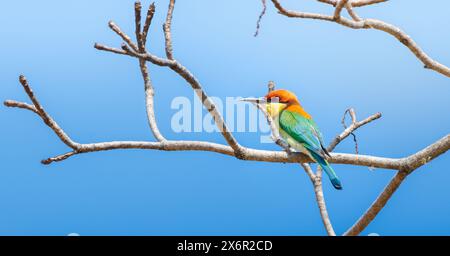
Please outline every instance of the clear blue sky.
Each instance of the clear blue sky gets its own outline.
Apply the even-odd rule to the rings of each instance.
[[[299,165],[246,162],[218,154],[198,152],[114,151],[81,155],[50,166],[40,165],[40,159],[69,151],[36,116],[26,111],[0,107],[0,138],[2,145],[0,160],[0,235],[65,235],[71,233],[86,235],[325,235],[310,182]],[[320,21],[288,19],[277,14],[271,4],[263,20],[260,36],[254,39],[255,23],[261,9],[260,0],[237,1],[178,0],[173,21],[174,54],[200,79],[209,94],[223,99],[228,96],[253,96],[265,93],[269,79],[298,94],[304,106],[314,117],[328,142],[341,130],[340,120],[345,109],[352,106],[361,118],[380,111],[384,117],[357,132],[361,153],[390,157],[402,157],[421,149],[449,132],[450,79],[425,69],[406,48],[390,36],[379,31],[356,31]],[[0,10],[1,48],[0,99],[28,100],[17,81],[18,74],[25,73],[45,108],[75,140],[83,143],[113,140],[152,140],[145,114],[142,82],[136,60],[94,50],[93,43],[100,42],[119,47],[120,41],[107,27],[108,20],[113,19],[129,33],[133,33],[133,1],[43,1],[4,1]],[[448,153],[422,168],[408,178],[375,220],[364,232],[385,235],[450,235],[450,158]],[[409,33],[429,55],[450,66],[449,2],[436,0],[426,5],[418,1],[394,1],[358,10],[361,16],[381,19],[399,26]],[[338,233],[344,232],[372,202],[393,175],[393,171],[360,167],[334,165],[344,184],[344,191],[336,191],[326,181],[324,190],[333,224]],[[190,88],[177,76],[164,68],[150,67],[157,93],[156,103],[157,117],[162,130],[169,139],[198,139],[223,142],[219,134],[174,134],[170,128],[170,120],[175,111],[169,108],[173,97],[192,95]],[[157,12],[148,42],[153,53],[163,56],[163,40],[161,28],[168,1],[157,1]],[[275,149],[273,145],[260,145],[258,133],[235,133],[244,146]],[[312,1],[283,1],[290,8],[333,12]],[[353,152],[353,143],[349,139],[337,147],[338,152]]]

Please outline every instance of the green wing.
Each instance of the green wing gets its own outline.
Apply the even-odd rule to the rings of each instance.
[[[336,189],[342,189],[342,185],[339,179],[334,171],[325,159],[326,159],[325,155],[329,155],[323,145],[322,136],[317,126],[313,120],[304,117],[294,112],[286,110],[281,112],[279,120],[280,128],[308,150],[311,156],[317,163],[326,172],[329,177],[331,182]]]
[[[323,157],[327,153],[323,146],[323,141],[322,136],[317,126],[313,120],[305,118],[297,113],[286,110],[280,114],[279,123],[281,128],[289,135],[298,142],[302,144],[305,148]]]

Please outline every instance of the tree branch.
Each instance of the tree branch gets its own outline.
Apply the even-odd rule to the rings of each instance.
[[[335,6],[336,6],[335,11],[333,16],[323,14],[302,12],[294,11],[285,9],[278,0],[271,0],[274,5],[280,14],[292,18],[315,19],[333,22],[354,29],[373,29],[385,32],[393,36],[410,50],[416,57],[419,60],[423,63],[425,68],[433,70],[444,75],[445,76],[450,77],[450,68],[438,62],[427,55],[417,44],[414,40],[398,27],[382,21],[374,19],[361,19],[355,12],[351,10],[351,7],[360,7],[386,1],[369,0],[351,1],[347,8],[353,20],[348,19],[340,16],[341,9],[348,3],[344,0],[318,0],[321,2]]]
[[[365,229],[378,214],[401,184],[406,177],[418,168],[432,160],[438,156],[445,153],[450,147],[450,135],[447,135],[424,149],[408,157],[399,160],[401,163],[398,169],[398,172],[369,208],[351,228],[343,234],[346,235],[353,236],[357,235]]]
[[[261,25],[261,23],[262,19],[266,12],[267,7],[266,0],[261,0],[262,2],[263,8],[259,16],[257,21],[256,30],[254,34],[254,37],[257,37],[258,36]]]
[[[144,83],[145,98],[146,106],[146,110],[148,122],[153,135],[158,141],[164,141],[166,140],[160,131],[157,124],[155,115],[154,106],[154,94],[155,94],[146,62],[145,58],[139,58],[139,65],[143,79]],[[140,28],[141,18],[141,3],[136,1],[135,6],[135,29],[136,39],[138,43],[139,53],[145,54],[146,50],[145,51],[146,46],[148,31],[150,25],[155,11],[155,6],[153,2],[149,7],[142,32]]]
[[[352,119],[352,124],[344,130],[341,134],[337,135],[327,148],[328,151],[333,151],[337,145],[355,131],[356,129],[382,117],[381,113],[378,113],[374,114],[363,120],[358,122],[356,119],[356,115],[354,110],[353,109],[349,109]]]
[[[226,145],[196,141],[174,141],[152,142],[127,141],[115,142],[111,143],[107,142],[103,142],[90,144],[80,144],[71,140],[53,119],[50,122],[45,122],[58,136],[62,141],[71,142],[69,147],[75,150],[75,154],[69,156],[72,156],[81,153],[104,151],[118,149],[143,149],[156,150],[179,151],[189,150],[200,151],[209,151],[237,157],[242,157],[246,160],[285,163],[308,163],[312,160],[300,153],[293,153],[289,154],[282,151],[277,151],[261,150],[243,147],[244,156],[237,156],[234,149]],[[330,163],[339,164],[346,164],[398,170],[419,161],[410,159],[432,159],[446,152],[450,145],[450,136],[448,135],[442,139],[429,147],[408,158],[388,158],[372,156],[341,153],[331,153]],[[36,106],[25,103],[9,100],[4,103],[7,107],[12,107],[25,109],[37,114],[41,117],[41,112],[35,112]],[[354,129],[368,122],[369,118],[354,126],[349,126],[339,137],[342,140],[350,132],[347,129]],[[46,113],[40,104],[41,111]],[[65,159],[56,159],[55,161],[66,160]],[[21,81],[25,80],[21,76]],[[437,147],[438,151],[434,151]]]
[[[239,158],[231,147],[226,145],[199,141],[167,141],[157,142],[135,141],[117,141],[115,142],[103,142],[88,144],[81,144],[74,142],[71,147],[75,152],[72,156],[83,153],[95,152],[122,149],[143,149],[154,150],[177,151],[207,151],[219,153]],[[331,153],[330,163],[341,164],[349,164],[363,166],[398,170],[405,164],[410,164],[412,161],[405,161],[406,158],[387,158],[363,155],[359,155],[340,153]],[[282,151],[272,151],[255,149],[244,147],[243,150],[245,160],[256,161],[286,163],[308,163],[312,160],[300,153],[295,153],[289,154]],[[426,157],[425,152],[435,157],[446,152],[450,146],[450,136],[448,135],[436,143],[438,145],[431,148],[439,147],[440,152],[429,152],[429,149],[418,152],[422,158]],[[9,107],[26,109],[35,113],[41,117],[40,113],[35,111],[35,106],[17,101],[8,100],[4,102],[5,106]],[[63,130],[53,121],[49,127],[57,134],[65,134]],[[67,159],[67,158],[62,159],[58,158],[52,161],[48,161],[47,164]],[[67,134],[63,137],[57,136],[64,142],[62,138],[69,138]]]
[[[317,167],[317,171],[315,177],[312,171],[308,164],[301,164],[307,172],[310,177],[313,184],[316,197],[317,204],[318,204],[323,223],[328,235],[331,236],[336,236],[336,234],[331,223],[326,206],[323,191],[322,182],[323,172],[320,166]],[[339,143],[351,134],[357,129],[362,126],[371,122],[381,117],[381,113],[377,113],[367,118],[362,121],[358,122],[356,116],[356,112],[351,108],[345,111],[344,116],[344,120],[346,113],[349,113],[352,119],[352,123],[349,127],[345,127],[345,122],[344,125],[345,130],[341,134],[337,135],[327,148],[327,151],[332,152]]]
[[[352,227],[343,234],[345,236],[355,236],[360,234],[371,222],[383,208],[394,193],[397,190],[408,174],[405,172],[399,171],[384,189],[382,193],[378,197],[369,208]]]
[[[154,3],[149,7],[144,24],[141,31],[141,12],[142,6],[138,1],[135,5],[135,25],[136,43],[113,22],[109,23],[110,28],[123,39],[124,43],[120,49],[110,47],[99,44],[94,44],[96,49],[137,58],[144,82],[146,101],[147,117],[151,130],[157,141],[118,141],[81,144],[72,140],[45,110],[37,99],[24,76],[20,76],[19,80],[22,85],[32,104],[10,100],[5,101],[4,105],[8,107],[26,109],[39,116],[47,126],[53,130],[60,140],[73,150],[63,154],[43,160],[42,164],[49,164],[65,160],[79,154],[121,149],[141,149],[171,151],[208,151],[236,157],[242,160],[289,163],[300,163],[312,181],[323,223],[329,235],[335,235],[332,225],[327,212],[322,187],[322,171],[319,167],[315,175],[309,164],[313,160],[301,153],[291,152],[289,145],[280,138],[275,124],[269,117],[268,122],[275,142],[287,151],[286,152],[261,150],[244,147],[239,144],[229,130],[214,103],[204,91],[198,79],[185,67],[173,57],[171,34],[171,23],[175,1],[171,0],[164,27],[166,54],[167,59],[153,55],[146,50],[147,35],[155,10]],[[154,91],[146,61],[156,65],[170,68],[187,82],[195,91],[204,107],[208,110],[228,145],[199,141],[182,141],[166,140],[158,129],[154,111]],[[357,235],[375,218],[404,179],[408,175],[418,168],[444,153],[450,148],[450,135],[447,135],[420,151],[404,158],[387,158],[356,154],[330,153],[329,162],[335,164],[347,164],[397,170],[397,174],[385,189],[361,218],[344,234],[349,235]],[[353,28],[373,28],[382,30],[395,36],[420,58],[428,67],[446,75],[450,74],[447,67],[435,62],[422,52],[409,37],[392,25],[379,21],[367,19],[358,21],[355,15],[351,15],[354,21],[341,17],[343,7],[350,13],[352,8],[382,2],[373,0],[346,1],[324,0],[320,1],[336,7],[334,16],[308,13],[302,13],[285,10],[276,0],[271,0],[281,13],[290,17],[296,17],[328,20]],[[348,109],[353,122],[331,142],[328,148],[330,152],[343,140],[360,127],[369,123],[381,117],[380,113],[375,114],[361,121],[357,121],[355,111]],[[269,90],[274,90],[274,84],[269,82]]]
[[[165,38],[165,43],[166,55],[168,59],[173,60],[173,51],[171,35],[171,26],[172,22],[173,12],[175,5],[175,0],[170,0],[168,11],[166,18],[166,22],[164,23],[163,27]]]
[[[33,104],[32,106],[26,103],[24,103],[8,100],[4,102],[4,105],[8,107],[14,107],[23,108],[32,111],[41,117],[41,118],[46,125],[51,128],[63,143],[72,148],[76,150],[80,147],[80,144],[74,142],[59,126],[52,118],[50,115],[48,115],[44,109],[35,96],[33,91],[29,85],[25,76],[21,75],[19,78],[19,81],[23,87],[24,90]]]
[[[389,0],[352,0],[350,1],[353,7],[359,7],[376,4],[379,3],[386,2]],[[318,0],[316,1],[320,2],[332,5],[332,6],[336,7],[339,0]]]
[[[347,2],[345,6],[349,15],[351,16],[354,21],[359,22],[361,21],[361,19],[357,13],[353,10],[352,2]]]
[[[147,12],[146,18],[143,29],[142,34],[143,44],[146,45],[148,32],[151,25],[152,20],[155,12],[155,6],[154,1],[150,6]]]
[[[332,225],[327,209],[324,196],[322,184],[322,179],[323,173],[322,168],[318,167],[316,173],[313,184],[317,202],[323,223],[328,235],[331,236],[336,236],[336,234]]]
[[[345,7],[348,2],[348,0],[339,0],[337,3],[334,14],[333,16],[334,20],[340,20],[341,16],[341,12],[344,7]]]

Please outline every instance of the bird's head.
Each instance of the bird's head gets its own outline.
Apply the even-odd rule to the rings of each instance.
[[[280,90],[275,90],[268,93],[264,98],[265,98],[266,102],[271,103],[278,103],[288,105],[292,105],[299,104],[299,102],[295,94],[287,90],[283,89],[278,89]]]
[[[244,98],[243,101],[251,102],[257,104],[265,104],[268,113],[272,116],[276,116],[283,110],[287,107],[291,105],[298,105],[300,104],[295,94],[287,90],[281,89],[275,90],[270,92],[263,97],[259,98]]]

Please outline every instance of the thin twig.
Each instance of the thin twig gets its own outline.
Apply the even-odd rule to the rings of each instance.
[[[333,20],[339,20],[341,17],[341,12],[343,8],[344,8],[348,1],[349,0],[339,0],[339,1],[336,6],[333,18],[335,19]]]
[[[245,157],[245,148],[240,145],[229,130],[221,114],[217,109],[211,98],[206,94],[197,78],[185,67],[177,61],[173,59],[173,54],[171,38],[171,23],[175,2],[174,0],[170,0],[170,2],[165,24],[164,25],[165,43],[167,59],[163,59],[147,52],[141,53],[128,35],[124,32],[112,21],[109,23],[112,30],[118,34],[123,39],[125,43],[121,45],[122,51],[119,53],[125,52],[125,55],[148,61],[156,65],[168,67],[184,79],[192,88],[195,92],[205,108],[206,108],[213,118],[222,135],[230,146],[234,151],[234,155],[241,160]],[[109,47],[102,47],[98,43],[96,45],[99,49],[112,52],[117,50]]]
[[[44,109],[40,103],[35,96],[33,91],[29,85],[27,80],[24,75],[20,75],[19,80],[29,98],[33,104],[33,108],[29,104],[10,101],[5,101],[5,105],[9,107],[19,107],[27,109],[32,111],[39,115],[42,119],[45,124],[51,128],[64,144],[68,146],[73,149],[79,149],[80,144],[74,142],[59,126],[53,119]]]
[[[142,6],[140,1],[136,1],[135,4],[135,31],[136,41],[138,44],[138,51],[141,53],[145,52],[144,51],[144,47],[143,36],[141,32],[141,14]]]
[[[387,0],[353,0],[352,2],[352,6],[357,7],[359,7],[371,5],[381,3],[389,1]]]
[[[327,209],[324,196],[322,184],[322,168],[318,167],[317,169],[316,176],[313,183],[314,187],[314,191],[316,196],[316,199],[319,209],[323,223],[328,235],[331,236],[336,236],[336,234],[332,225]]]
[[[164,23],[163,27],[165,38],[165,43],[166,55],[169,60],[173,60],[173,51],[171,35],[171,26],[174,8],[175,4],[175,0],[170,0],[170,1],[166,18],[166,22]]]
[[[136,46],[129,36],[121,30],[119,26],[112,21],[111,20],[108,24],[111,30],[112,30],[124,40],[134,51],[138,52],[139,50],[138,46]]]
[[[345,18],[340,16],[340,10],[336,9],[333,16],[329,15],[314,13],[301,12],[285,9],[278,0],[271,0],[275,7],[276,7],[280,14],[292,18],[314,19],[332,22],[354,29],[373,29],[385,32],[393,36],[404,45],[423,63],[424,67],[442,74],[445,76],[450,77],[450,68],[436,61],[426,54],[417,44],[414,40],[398,27],[382,21],[374,19],[361,19],[358,21]],[[352,6],[356,7],[383,2],[386,1],[364,0],[352,1]],[[326,0],[324,1],[319,1],[335,6],[335,2],[337,4],[342,3],[342,0],[338,2]],[[337,14],[339,14],[339,18],[335,18]]]
[[[79,144],[74,142],[80,150],[79,153],[103,151],[118,149],[127,149],[134,148],[176,151],[192,150],[199,151],[209,151],[237,157],[244,160],[271,162],[288,163],[309,163],[313,161],[309,158],[302,154],[287,154],[286,152],[278,151],[261,150],[243,147],[242,150],[243,155],[239,156],[231,146],[219,144],[192,141],[184,142],[177,141],[157,142],[153,143],[145,142],[121,141],[123,142],[108,143],[108,142],[89,144]],[[414,154],[404,158],[389,158],[363,155],[359,155],[340,153],[331,153],[330,163],[341,164],[347,164],[388,169],[394,170],[407,169],[416,169],[432,160],[442,154],[446,153],[450,146],[450,135],[447,135],[436,142]],[[334,139],[327,150],[331,152],[338,143],[348,136],[350,130],[368,123],[375,119],[379,118],[380,114],[376,114],[348,128]],[[4,104],[9,107],[19,107],[26,103],[7,100]],[[55,125],[54,120],[49,127],[57,134],[63,131],[59,126]],[[34,112],[31,108],[23,108]],[[64,143],[63,137],[58,136]]]
[[[348,2],[347,2],[345,6],[349,15],[351,16],[354,21],[358,22],[362,20],[354,10],[352,4],[352,2],[350,1]]]
[[[342,119],[341,122],[345,130],[346,129],[348,128],[345,122],[345,121],[347,114],[348,113],[351,117],[352,121],[352,125],[355,125],[357,121],[356,120],[356,114],[354,110],[355,109],[350,108],[345,111]],[[358,142],[355,134],[352,130],[350,133],[352,135],[354,143],[355,143],[355,153],[358,154]]]
[[[122,55],[127,55],[129,54],[125,51],[124,50],[111,47],[106,46],[98,43],[95,43],[94,48],[98,49],[96,50],[106,51]]]
[[[262,19],[266,12],[267,7],[266,2],[266,0],[261,0],[263,7],[263,8],[259,16],[257,21],[256,30],[254,34],[254,37],[257,37],[259,33],[261,23]]]
[[[40,115],[38,111],[37,110],[34,105],[31,105],[23,102],[19,102],[11,100],[6,100],[4,103],[5,106],[7,107],[16,108],[20,108],[32,111],[33,112],[38,115]]]
[[[166,140],[160,131],[157,124],[155,116],[154,105],[154,89],[151,80],[149,71],[146,62],[145,58],[141,57],[139,60],[139,65],[143,79],[144,83],[146,110],[148,122],[153,135],[157,140],[161,142]],[[139,54],[145,54],[146,50],[146,44],[148,32],[149,27],[151,23],[155,9],[154,3],[151,4],[148,10],[144,26],[143,31],[141,31],[141,11],[142,7],[140,2],[135,2],[135,30],[136,40],[138,43],[139,50]],[[129,48],[124,50],[127,52],[130,52]]]
[[[351,0],[352,6],[355,7],[361,7],[369,5],[377,4],[378,3],[386,2],[389,0]],[[320,2],[332,5],[332,6],[336,7],[337,4],[339,0],[318,0],[316,1]]]
[[[143,40],[143,44],[146,45],[148,32],[151,25],[152,20],[155,12],[155,3],[153,2],[149,7],[148,11],[147,12],[146,18],[143,29],[142,34]]]
[[[382,116],[381,113],[377,113],[373,115],[372,115],[365,119],[361,121],[356,121],[356,115],[352,116],[352,124],[348,127],[340,134],[336,136],[330,144],[326,150],[330,152],[333,151],[336,146],[343,140],[346,138],[357,129],[360,127],[365,125],[373,121],[378,119]],[[353,112],[354,114],[354,110],[352,110]]]

